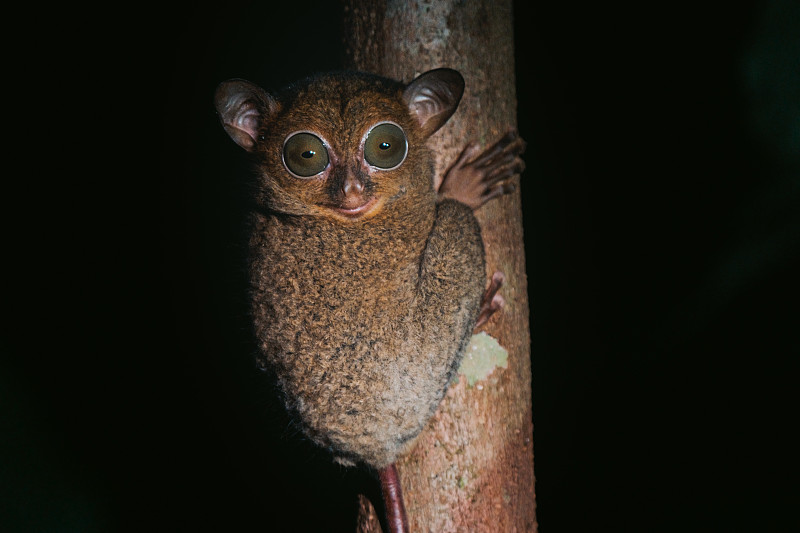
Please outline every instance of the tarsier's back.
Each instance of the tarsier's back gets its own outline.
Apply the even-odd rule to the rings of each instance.
[[[471,209],[508,190],[507,180],[520,169],[521,140],[512,135],[499,142],[481,163],[463,158],[454,178],[435,191],[432,157],[424,142],[454,113],[463,91],[463,79],[456,72],[443,68],[424,74],[408,85],[363,74],[336,74],[308,79],[276,98],[246,81],[232,80],[219,87],[216,106],[227,131],[235,141],[253,154],[257,170],[256,207],[251,215],[250,272],[253,319],[263,362],[274,370],[288,406],[307,435],[344,463],[358,463],[381,469],[389,464],[411,444],[440,403],[478,319],[486,277],[480,229]],[[485,305],[496,303],[497,283]],[[483,180],[473,193],[468,180]]]

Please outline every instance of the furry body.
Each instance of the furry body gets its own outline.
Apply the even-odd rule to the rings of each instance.
[[[295,415],[308,436],[331,451],[339,461],[365,463],[378,469],[389,464],[417,436],[440,402],[456,370],[475,323],[484,283],[483,250],[477,223],[468,207],[449,201],[437,207],[432,201],[426,213],[416,212],[414,226],[403,225],[403,214],[391,209],[367,225],[349,227],[323,220],[298,221],[275,216],[255,215],[251,246],[252,303],[257,335],[266,361],[276,371],[288,409]]]

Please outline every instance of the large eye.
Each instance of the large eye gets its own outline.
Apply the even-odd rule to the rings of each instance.
[[[283,155],[284,162],[288,170],[297,176],[302,177],[310,177],[320,173],[328,166],[329,160],[328,152],[323,143],[317,136],[309,133],[297,133],[289,138],[284,144]]]
[[[364,148],[364,157],[369,164],[380,169],[391,169],[403,162],[407,152],[407,141],[404,132],[399,126],[389,123],[383,123],[373,127],[367,136]]]

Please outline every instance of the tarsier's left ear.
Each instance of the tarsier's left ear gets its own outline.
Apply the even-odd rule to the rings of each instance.
[[[215,94],[215,107],[225,130],[235,142],[248,151],[253,151],[257,142],[258,132],[265,118],[276,112],[278,108],[277,101],[256,85],[248,81],[239,79],[232,79],[219,84]]]
[[[412,116],[416,117],[426,137],[430,136],[440,128],[454,113],[464,92],[464,79],[456,70],[442,68],[429,71],[420,75],[409,84],[404,91],[403,98],[408,106]]]

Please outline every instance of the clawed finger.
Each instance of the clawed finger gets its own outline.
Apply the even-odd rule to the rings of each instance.
[[[499,271],[495,271],[492,276],[489,286],[486,290],[482,298],[481,303],[483,305],[485,305],[487,301],[494,296],[505,281],[505,275]]]
[[[521,159],[517,158],[509,165],[497,168],[483,178],[484,183],[491,185],[495,183],[509,178],[516,174],[521,174],[525,168],[525,162]]]
[[[479,314],[475,327],[476,329],[487,323],[490,317],[497,311],[503,308],[505,304],[505,300],[500,294],[496,294],[488,305],[483,308]]]
[[[511,130],[498,141],[494,145],[483,152],[472,164],[479,168],[501,165],[509,163],[524,152],[526,145],[525,141],[517,135],[516,131]]]
[[[509,130],[493,145],[485,150],[473,163],[478,166],[483,166],[499,154],[503,152],[505,148],[511,144],[518,137],[515,130]]]
[[[494,198],[499,196],[513,192],[516,190],[516,184],[509,182],[502,182],[490,188],[485,192],[481,195],[481,200],[483,204]]]
[[[500,288],[503,284],[505,280],[504,274],[497,270],[492,276],[489,286],[484,293],[481,299],[481,306],[475,329],[485,324],[494,313],[505,305],[505,301],[503,297],[497,293]]]

